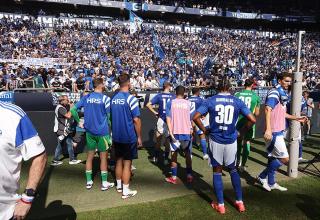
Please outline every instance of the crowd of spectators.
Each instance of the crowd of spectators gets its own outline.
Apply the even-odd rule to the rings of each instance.
[[[246,78],[253,77],[256,81],[257,86],[268,86],[278,73],[285,71],[294,71],[297,45],[295,36],[291,34],[274,38],[267,37],[258,32],[254,32],[225,29],[218,28],[197,33],[186,33],[172,30],[144,28],[134,34],[130,34],[129,28],[125,25],[113,24],[111,28],[92,30],[82,28],[77,24],[61,26],[54,28],[45,28],[34,19],[27,20],[2,18],[0,22],[0,59],[2,63],[0,67],[0,90],[12,90],[17,88],[34,86],[36,88],[63,88],[69,91],[92,90],[92,79],[96,77],[104,77],[107,90],[115,90],[118,86],[116,80],[117,75],[125,71],[131,75],[132,85],[138,90],[160,89],[165,81],[170,81],[173,85],[196,86],[213,86],[221,76],[227,75],[235,86],[241,86]],[[316,33],[307,33],[303,38],[301,65],[301,70],[304,75],[304,87],[310,90],[320,87],[320,35]],[[65,60],[63,65],[56,64],[43,66],[18,62],[6,62],[6,60],[13,59],[20,61],[35,58],[55,58]],[[152,37],[154,30],[165,53],[165,58],[161,60],[155,56],[152,41]]]

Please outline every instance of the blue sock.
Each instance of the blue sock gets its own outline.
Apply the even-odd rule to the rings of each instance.
[[[165,155],[165,159],[168,159],[169,157],[170,152],[167,152],[166,150]]]
[[[299,158],[302,158],[302,143],[303,142],[299,141]]]
[[[202,151],[204,155],[207,154],[207,146],[206,139],[201,139],[200,142],[202,149]]]
[[[242,201],[242,193],[241,182],[240,177],[236,169],[234,169],[230,171],[230,174],[232,183],[236,196],[236,200],[238,201]]]
[[[275,184],[275,172],[278,168],[282,166],[281,160],[280,162],[278,159],[274,159],[269,163],[268,180],[268,184],[271,186]]]
[[[186,169],[187,175],[192,175],[192,167],[187,167]]]
[[[222,173],[213,173],[213,183],[217,199],[218,203],[219,204],[224,204],[223,191],[223,190]]]
[[[175,167],[171,167],[172,176],[176,177],[177,175],[177,166]]]
[[[259,175],[260,178],[262,179],[266,179],[268,174],[268,167],[264,169]]]
[[[262,179],[266,179],[268,175],[269,165],[271,161],[271,159],[268,159],[268,163],[266,168],[259,174],[259,177]]]

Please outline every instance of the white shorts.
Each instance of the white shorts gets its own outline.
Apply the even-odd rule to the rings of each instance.
[[[217,143],[210,138],[209,139],[209,154],[211,161],[212,167],[225,164],[224,165],[228,166],[232,164],[233,163],[235,164],[236,162],[237,148],[237,142],[235,141],[234,143],[230,144],[223,144]]]
[[[205,128],[206,126],[206,129],[209,125],[209,114],[208,114],[203,118],[201,118],[201,121]],[[195,125],[195,128],[196,134],[200,135],[203,134],[203,133],[197,125]]]
[[[168,128],[167,124],[162,120],[164,119],[158,118],[156,127],[156,131],[161,135],[165,135],[163,136],[168,137],[169,135]]]
[[[267,141],[266,144],[268,155],[269,157],[280,158],[285,158],[289,157],[289,155],[286,146],[283,134],[279,135],[273,135],[272,139],[271,141]]]

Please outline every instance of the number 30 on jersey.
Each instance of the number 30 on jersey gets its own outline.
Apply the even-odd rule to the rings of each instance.
[[[226,106],[220,104],[215,106],[215,111],[216,111],[218,115],[215,118],[216,123],[221,124],[229,125],[232,124],[233,120],[234,112],[234,106],[230,105],[226,105]],[[221,129],[226,130],[227,130],[227,127],[221,127]]]

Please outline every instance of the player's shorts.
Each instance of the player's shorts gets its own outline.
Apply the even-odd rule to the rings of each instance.
[[[165,135],[163,136],[167,137],[169,136],[168,127],[166,123],[164,122],[162,118],[158,118],[156,127],[156,131],[161,135]]]
[[[192,147],[192,141],[188,140],[190,141],[184,140],[177,140],[176,142],[170,141],[170,149],[173,153],[174,152],[180,149],[184,151],[187,150],[191,151],[190,150],[190,147]]]
[[[233,164],[234,166],[236,162],[237,148],[237,141],[231,144],[221,144],[214,141],[210,138],[209,139],[209,145],[208,152],[212,166],[215,167],[223,165],[229,166]]]
[[[86,132],[86,145],[88,150],[91,151],[95,151],[97,148],[99,152],[106,152],[109,148],[111,145],[111,139],[109,135],[103,136],[97,136],[93,135],[88,132]]]
[[[246,133],[244,138],[247,140],[251,140],[255,138],[256,129],[256,125],[254,124]],[[236,129],[239,131],[246,125],[247,121],[245,120],[242,120],[238,121],[238,122],[236,126]]]
[[[272,135],[272,139],[271,141],[267,141],[266,144],[268,155],[269,157],[280,158],[285,158],[289,157],[284,138],[284,135],[282,131],[280,132],[273,132]]]
[[[205,117],[201,118],[201,121],[205,128],[208,128],[209,126],[209,117],[208,113]],[[203,134],[203,131],[201,130],[200,129],[196,124],[195,127],[196,134],[200,135]]]
[[[124,160],[130,160],[137,159],[138,157],[137,143],[124,143],[114,142],[115,155],[117,159],[120,158],[121,158]]]

